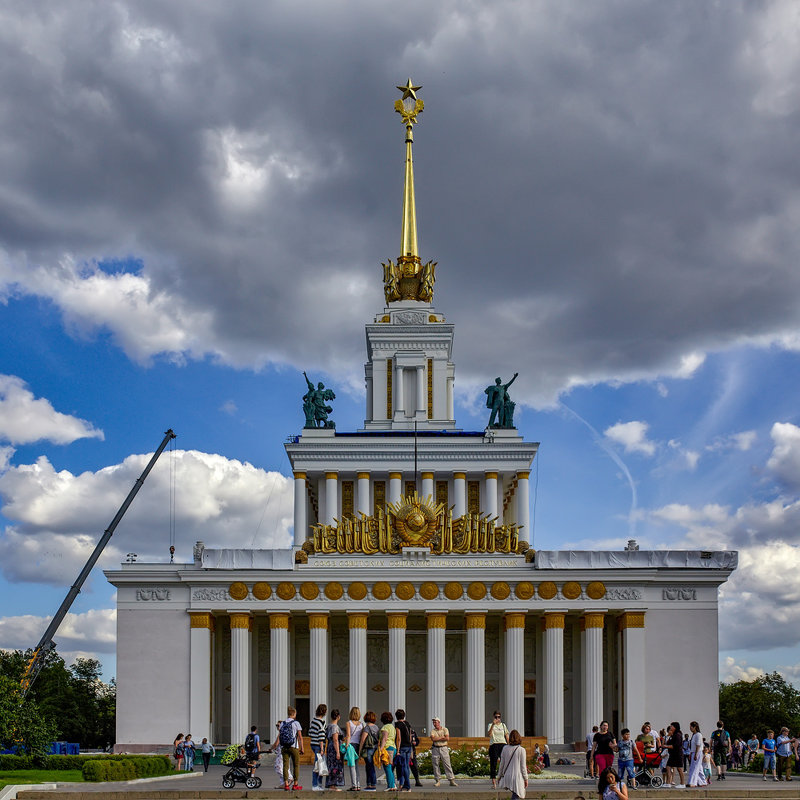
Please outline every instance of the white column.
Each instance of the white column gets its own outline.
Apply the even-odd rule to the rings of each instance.
[[[503,505],[504,495],[502,479],[497,481],[497,515],[498,519],[496,524],[499,526],[504,524],[504,510]]]
[[[205,736],[212,740],[211,721],[212,674],[212,638],[214,630],[214,618],[210,612],[190,612],[190,702],[189,727],[192,731],[197,730],[198,742]]]
[[[585,736],[591,730],[593,725],[599,725],[603,717],[603,626],[605,622],[605,613],[601,611],[587,611],[583,616],[583,712],[581,716],[581,728]]]
[[[466,681],[465,714],[465,735],[469,737],[479,737],[484,735],[485,717],[485,633],[486,615],[485,611],[476,612],[470,611],[465,614],[466,632]]]
[[[406,612],[387,612],[389,639],[389,706],[393,714],[396,709],[406,707],[406,624],[407,616]]]
[[[563,650],[564,612],[545,612],[545,655],[544,676],[545,680],[544,701],[544,734],[550,744],[564,744],[564,671]]]
[[[527,541],[532,547],[533,543],[533,537],[530,525],[529,480],[529,472],[525,471],[519,471],[517,475],[518,482],[515,495],[516,509],[516,522],[522,527],[521,534],[521,539]]]
[[[423,418],[427,418],[426,389],[426,383],[424,379],[424,367],[420,365],[416,367],[416,416],[422,414]]]
[[[454,420],[454,402],[453,379],[452,377],[448,377],[446,386],[447,398],[447,408],[448,420]]]
[[[270,623],[270,717],[269,722],[270,734],[275,723],[285,719],[288,704],[289,660],[288,633],[289,617],[288,613],[271,613],[269,617]]]
[[[485,504],[484,511],[490,518],[498,516],[498,496],[497,492],[498,476],[497,472],[485,472],[485,479],[484,493],[485,497]]]
[[[388,502],[393,503],[399,502],[401,498],[402,488],[401,484],[402,478],[402,474],[398,472],[391,472],[389,475],[389,491]]]
[[[454,506],[453,513],[453,518],[456,519],[462,516],[466,513],[466,474],[462,472],[455,472],[453,475],[454,479],[453,496],[453,502]]]
[[[326,472],[326,495],[325,518],[325,524],[330,525],[335,525],[334,519],[339,516],[338,507],[338,473],[334,472]]]
[[[294,472],[294,547],[301,547],[305,541],[308,533],[307,516],[307,510],[306,473],[302,472]]]
[[[423,498],[430,496],[435,503],[434,482],[434,472],[421,472],[421,494]]]
[[[312,714],[318,705],[329,701],[328,680],[328,612],[308,612],[310,643],[310,708]]]
[[[229,612],[231,632],[231,739],[235,742],[243,741],[252,724],[250,720],[251,658],[250,652],[251,636],[250,632],[251,618],[249,612]]]
[[[428,612],[427,617],[427,714],[426,719],[431,719],[436,716],[445,719],[445,647],[446,613],[442,612]]]
[[[405,416],[405,406],[404,401],[405,397],[404,388],[404,371],[402,367],[395,364],[394,373],[394,404],[393,408],[395,417],[400,416]]]
[[[505,718],[507,726],[511,729],[524,730],[524,642],[525,614],[518,612],[505,613]]]
[[[369,516],[373,515],[370,503],[370,473],[366,472],[359,472],[357,475],[357,509],[358,513],[363,513]]]
[[[367,613],[357,612],[348,612],[349,640],[349,663],[350,707],[356,706],[362,710],[362,717],[367,704]]]
[[[619,619],[622,636],[622,658],[624,666],[624,677],[622,685],[623,698],[621,720],[621,725],[633,730],[639,719],[645,719],[645,681],[646,669],[645,646],[645,611],[626,611]]]

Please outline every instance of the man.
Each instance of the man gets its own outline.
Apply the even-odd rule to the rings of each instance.
[[[586,766],[584,774],[585,777],[595,778],[594,762],[591,757],[594,739],[594,734],[599,731],[599,727],[596,724],[592,729],[591,733],[586,736]]]
[[[714,762],[717,770],[717,780],[726,780],[726,774],[727,762],[731,751],[731,740],[730,735],[724,728],[724,723],[721,721],[717,721],[717,730],[712,733],[711,738],[712,753]]]
[[[289,765],[291,759],[291,773],[294,777],[294,783],[291,788],[295,790],[301,790],[302,786],[298,784],[299,774],[299,758],[304,752],[301,724],[296,720],[296,709],[288,705],[287,712],[287,717],[281,724],[278,737],[281,748],[284,782],[284,789],[288,791],[290,787],[287,777],[289,773]]]
[[[752,759],[757,754],[759,747],[759,740],[755,733],[752,733],[750,738],[747,742],[744,757],[744,766],[747,767]]]
[[[782,727],[776,742],[777,770],[780,780],[791,781],[791,763],[792,747],[795,741],[790,737],[788,727]]]
[[[771,730],[767,730],[766,737],[762,742],[762,748],[764,752],[763,763],[763,780],[767,781],[767,772],[771,769],[773,780],[777,782],[778,780],[776,773],[776,742],[774,738],[774,732]]]
[[[257,725],[252,725],[250,733],[246,736],[244,744],[245,756],[250,765],[250,771],[251,777],[255,775],[256,764],[260,758],[261,747],[260,738],[257,731]]]
[[[395,764],[397,768],[397,778],[399,791],[411,791],[410,784],[410,763],[413,753],[412,732],[403,709],[397,709],[395,714],[396,744],[396,751]]]
[[[432,719],[433,727],[430,734],[432,744],[431,751],[431,757],[434,780],[434,787],[440,786],[440,763],[451,786],[457,786],[451,764],[449,753],[449,732],[447,728],[442,725],[441,721],[437,716]]]

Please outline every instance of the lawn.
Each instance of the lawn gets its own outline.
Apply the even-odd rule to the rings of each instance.
[[[82,770],[10,770],[8,771],[0,771],[0,790],[8,785],[21,784],[50,783],[77,782],[83,782]]]

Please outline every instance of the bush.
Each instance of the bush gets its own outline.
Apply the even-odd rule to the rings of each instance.
[[[33,756],[23,755],[1,754],[0,759],[0,770],[20,770],[35,769],[58,770],[81,770],[86,762],[90,761],[115,758],[113,755],[48,755],[37,760]]]
[[[169,757],[165,755],[157,756],[134,756],[88,759],[82,769],[84,780],[96,782],[103,781],[122,781],[162,775],[173,771]]]
[[[459,749],[450,749],[450,758],[452,767],[455,774],[473,776],[488,776],[490,772],[488,748],[484,747],[469,749],[463,745]],[[417,752],[418,766],[421,775],[432,775],[431,750]]]

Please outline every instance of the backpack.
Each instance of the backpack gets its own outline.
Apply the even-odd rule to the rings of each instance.
[[[287,719],[282,722],[279,731],[279,744],[283,747],[292,748],[295,744],[294,719]]]
[[[730,737],[727,731],[718,729],[711,734],[712,745],[715,750],[722,750],[727,749],[727,742]]]
[[[245,751],[248,755],[255,754],[257,750],[255,738],[255,734],[251,732],[246,736],[244,744]]]
[[[368,724],[365,728],[366,732],[366,736],[362,745],[362,749],[371,749],[376,747],[377,743],[377,738],[374,732],[373,733],[374,729],[372,725]]]
[[[410,740],[413,748],[417,748],[420,744],[420,740],[416,732],[413,728],[409,726],[410,730]]]

